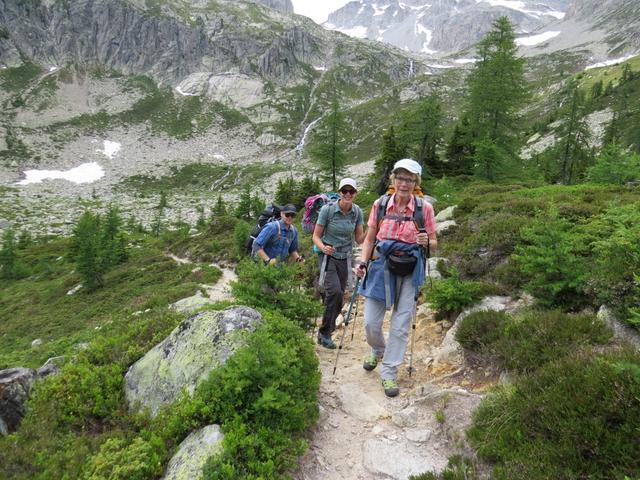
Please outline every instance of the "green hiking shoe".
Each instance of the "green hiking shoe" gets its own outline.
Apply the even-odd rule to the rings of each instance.
[[[320,335],[318,335],[317,339],[317,343],[322,346],[328,349],[335,349],[338,347],[337,346],[330,336]]]
[[[363,368],[368,371],[371,371],[375,369],[378,363],[378,358],[373,354],[371,354],[364,359],[363,364]]]
[[[384,391],[385,395],[389,397],[394,397],[398,395],[399,393],[399,388],[397,383],[396,380],[392,379],[384,379],[383,381],[382,379],[382,384]]]

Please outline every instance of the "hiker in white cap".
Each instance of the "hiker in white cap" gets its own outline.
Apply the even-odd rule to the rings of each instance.
[[[397,371],[403,361],[408,342],[411,322],[420,288],[425,279],[425,263],[429,248],[434,251],[437,246],[436,227],[433,207],[424,199],[420,186],[422,167],[413,159],[402,159],[395,163],[390,179],[391,185],[389,192],[374,202],[368,221],[368,229],[362,248],[362,256],[354,272],[361,278],[365,277],[360,291],[365,298],[364,307],[364,317],[366,338],[372,353],[363,361],[363,368],[369,372],[374,369],[381,362],[380,376],[385,394],[390,397],[398,396]],[[393,308],[387,342],[383,334],[384,311]]]
[[[313,233],[313,243],[319,251],[320,276],[319,283],[320,288],[323,292],[325,307],[321,326],[318,333],[317,342],[325,348],[335,349],[336,345],[332,338],[332,334],[336,326],[336,319],[342,310],[344,293],[347,286],[350,269],[352,264],[351,257],[354,241],[360,244],[365,239],[363,213],[360,207],[354,203],[357,192],[357,182],[351,178],[343,178],[339,184],[340,200],[324,205],[320,211]]]

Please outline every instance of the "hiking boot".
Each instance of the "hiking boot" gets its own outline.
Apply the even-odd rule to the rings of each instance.
[[[371,371],[375,369],[378,363],[378,359],[375,355],[371,354],[364,359],[363,364],[363,368],[368,371]]]
[[[384,379],[386,380],[382,380],[382,384],[384,391],[385,395],[389,397],[394,397],[398,395],[399,393],[399,388],[397,383],[396,380],[392,379]]]
[[[320,335],[317,338],[317,343],[322,346],[328,349],[336,349],[337,347],[335,343],[333,341],[330,336]]]

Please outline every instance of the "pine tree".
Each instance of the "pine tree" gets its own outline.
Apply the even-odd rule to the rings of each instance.
[[[215,217],[221,217],[227,215],[227,208],[225,203],[221,195],[218,195],[218,197],[215,204],[213,209],[212,212]]]
[[[412,148],[411,154],[423,167],[423,173],[435,176],[440,176],[442,172],[442,165],[438,156],[438,149],[442,142],[442,110],[439,98],[435,95],[430,95],[420,102],[418,106],[407,115],[399,131],[399,142]]]
[[[239,202],[236,207],[235,212],[235,216],[240,219],[250,222],[254,217],[252,214],[252,203],[251,192],[249,186],[246,186],[243,190],[240,196]]]
[[[103,277],[105,267],[99,258],[99,227],[100,221],[99,217],[86,210],[81,216],[74,231],[75,259],[77,264],[77,268],[83,280],[83,284],[88,291],[92,291],[103,286],[104,282]]]
[[[113,205],[109,205],[104,221],[100,224],[99,245],[99,250],[98,254],[104,271],[113,266],[123,262],[127,259],[126,250],[122,251],[121,231],[122,221],[117,207]]]
[[[474,148],[470,122],[468,116],[465,114],[455,126],[450,139],[446,147],[446,157],[448,161],[443,165],[445,173],[451,175],[469,175],[473,174],[474,162]]]
[[[566,185],[573,183],[579,175],[583,173],[588,166],[592,157],[589,146],[590,132],[587,124],[585,120],[584,111],[585,102],[584,93],[578,88],[574,86],[570,92],[571,98],[569,107],[564,117],[564,121],[558,133],[562,140],[558,151],[559,157],[558,159],[560,168],[560,181]]]
[[[379,157],[375,160],[374,175],[376,183],[374,187],[376,192],[383,195],[387,190],[389,182],[389,177],[392,172],[393,166],[397,160],[403,159],[406,155],[406,150],[403,146],[398,144],[395,134],[394,126],[392,125],[383,133],[381,152]]]
[[[297,189],[297,185],[295,180],[291,177],[286,177],[288,178],[278,180],[275,195],[275,203],[282,205],[290,203],[295,203],[294,198],[296,195]]]
[[[343,114],[339,109],[337,98],[334,97],[329,112],[321,126],[314,133],[314,142],[313,146],[309,151],[311,158],[322,166],[323,177],[330,182],[334,191],[337,189],[338,179],[342,174],[344,170],[344,165],[346,156],[343,144],[342,132],[344,132],[346,125]]]
[[[316,195],[321,192],[321,188],[320,184],[319,179],[305,176],[297,186],[295,194],[293,198],[293,202],[297,207],[302,208],[306,199],[310,196]]]
[[[7,279],[14,279],[16,274],[17,255],[16,252],[15,236],[12,228],[8,228],[3,235],[3,240],[2,249],[0,249],[0,278]]]
[[[480,58],[468,78],[469,94],[469,117],[474,141],[482,144],[483,155],[475,160],[477,164],[491,158],[491,164],[479,165],[479,170],[491,178],[496,178],[497,172],[502,165],[494,162],[517,158],[517,136],[520,124],[518,113],[524,106],[528,97],[524,75],[524,59],[516,57],[517,49],[513,27],[508,18],[503,16],[494,22],[493,28],[479,44],[478,51]],[[488,143],[494,144],[491,148],[495,155],[486,156]]]

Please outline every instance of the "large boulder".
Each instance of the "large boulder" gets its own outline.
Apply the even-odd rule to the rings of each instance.
[[[203,467],[208,459],[222,452],[222,444],[223,436],[218,425],[209,425],[198,431],[191,433],[180,445],[177,452],[170,460],[162,480],[200,480],[203,476]]]
[[[261,321],[261,315],[250,307],[231,307],[219,312],[206,311],[186,319],[164,340],[153,348],[143,357],[131,366],[125,377],[125,396],[129,407],[134,410],[148,407],[153,416],[157,413],[160,407],[174,402],[185,389],[191,394],[200,383],[207,378],[212,370],[224,364],[227,360],[244,341],[245,332],[254,330]]]
[[[34,369],[26,368],[11,368],[0,371],[0,435],[6,435],[16,430],[26,410],[26,402],[37,377],[37,373]]]

